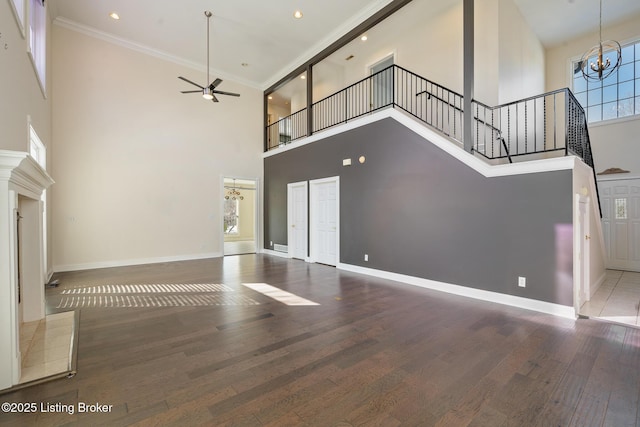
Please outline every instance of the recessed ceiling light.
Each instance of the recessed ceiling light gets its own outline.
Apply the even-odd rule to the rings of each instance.
[[[268,99],[271,100],[274,98],[272,96],[268,96]]]
[[[306,76],[305,75],[301,75],[300,78],[304,80],[305,78],[306,80]]]
[[[360,41],[366,41],[368,39],[367,35],[362,35],[360,39],[362,40]]]
[[[299,10],[296,10],[293,15],[295,19],[301,19],[303,17],[303,13]]]
[[[117,20],[121,19],[120,18],[118,14],[119,13],[113,12],[112,11],[109,15],[112,19]]]

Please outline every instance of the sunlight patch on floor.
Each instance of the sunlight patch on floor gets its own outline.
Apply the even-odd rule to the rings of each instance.
[[[110,308],[179,307],[208,306],[245,306],[260,305],[258,301],[238,293],[232,288],[223,284],[146,284],[112,285],[107,284],[87,287],[79,287],[62,291],[62,297],[56,308],[61,309],[86,308]]]
[[[243,283],[243,286],[247,287],[264,295],[290,306],[315,306],[319,304],[296,295],[265,283]]]

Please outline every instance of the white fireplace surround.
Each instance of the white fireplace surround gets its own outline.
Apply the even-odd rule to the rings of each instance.
[[[21,357],[19,341],[20,323],[45,318],[44,297],[44,287],[46,280],[44,253],[42,192],[55,182],[40,165],[26,152],[0,150],[0,391],[19,383],[21,371]],[[21,302],[19,305],[18,286],[18,276],[20,270]],[[18,214],[21,216],[20,234],[17,226]],[[18,239],[20,239],[20,256],[18,256]]]

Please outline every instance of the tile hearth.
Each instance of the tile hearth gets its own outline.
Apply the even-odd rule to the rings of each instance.
[[[75,374],[75,336],[77,332],[76,323],[76,311],[71,311],[49,315],[38,321],[25,323],[21,326],[20,343],[22,358],[22,367],[19,385],[24,385],[32,382],[36,382],[50,378],[57,378],[63,376]]]

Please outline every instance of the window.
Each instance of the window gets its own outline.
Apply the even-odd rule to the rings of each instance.
[[[573,92],[580,103],[586,111],[588,122],[592,123],[625,117],[640,115],[640,41],[622,47],[622,62],[618,70],[602,81],[587,81],[582,75],[579,61],[574,63]],[[597,61],[595,57],[589,59],[589,63]],[[596,75],[587,65],[590,74]],[[609,55],[611,59],[615,59],[615,55]]]
[[[46,170],[46,148],[40,139],[32,125],[29,123],[29,153],[44,170]],[[43,248],[44,270],[47,271],[47,222],[48,224],[47,215],[47,190],[43,190],[41,198],[43,212],[42,210]]]
[[[45,94],[46,74],[46,19],[47,21],[46,11],[43,0],[29,0],[29,48],[28,52],[36,72],[41,89]]]
[[[235,199],[226,199],[224,203],[224,234],[239,234],[239,200]]]
[[[17,22],[18,22],[19,28],[23,38],[25,34],[24,30],[25,26],[24,18],[25,16],[25,0],[10,0],[11,5]]]
[[[615,219],[627,219],[627,199],[625,198],[614,199],[615,207]]]

